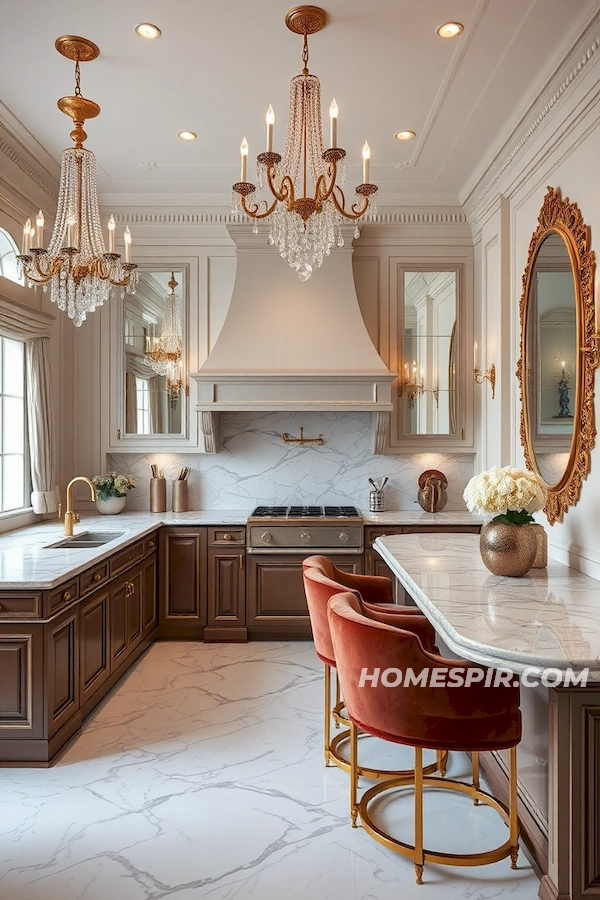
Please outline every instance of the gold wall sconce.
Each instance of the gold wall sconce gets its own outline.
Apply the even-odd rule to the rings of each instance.
[[[293,437],[288,433],[283,433],[282,437],[283,443],[296,443],[302,446],[303,445],[309,443],[314,443],[320,446],[324,444],[323,434],[319,434],[317,438],[310,438],[304,437],[304,431],[303,427],[300,427],[300,433],[299,437]]]
[[[495,393],[496,375],[495,364],[492,364],[490,368],[486,370],[482,370],[476,365],[473,370],[475,381],[479,385],[483,384],[485,380],[489,380],[492,392],[492,399],[495,399]]]
[[[417,378],[417,367],[415,362],[413,362],[411,378],[408,364],[404,363],[404,375],[399,386],[399,396],[406,395],[408,408],[413,409],[418,398],[424,394],[431,393],[436,405],[439,406],[439,385],[433,388],[424,388],[424,370],[420,369],[420,382]]]

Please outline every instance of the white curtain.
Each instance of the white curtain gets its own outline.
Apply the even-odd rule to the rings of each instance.
[[[52,381],[50,361],[50,344],[49,333],[54,317],[0,297],[0,333],[8,338],[25,341],[27,413],[32,489],[31,502],[35,513],[52,513],[58,511],[59,493],[55,481],[55,434],[52,401]]]
[[[126,421],[126,432],[129,434],[136,434],[138,429],[137,420],[137,393],[136,376],[132,368],[128,365],[126,373],[126,401],[125,405]]]

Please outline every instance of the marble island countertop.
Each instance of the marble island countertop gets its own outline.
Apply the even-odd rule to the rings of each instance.
[[[453,652],[468,660],[494,667],[506,666],[519,673],[530,667],[565,669],[570,666],[577,670],[590,667],[594,681],[600,677],[600,582],[558,562],[550,561],[546,569],[532,569],[523,579],[495,576],[485,568],[480,556],[478,535],[469,534],[423,534],[384,537],[376,540],[374,546]]]
[[[18,529],[0,535],[0,590],[17,589],[51,589],[161,526],[246,525],[251,508],[231,510],[202,510],[183,513],[152,513],[145,511],[128,511],[115,516],[109,516],[81,512],[81,523],[74,527],[76,535],[87,531],[120,532],[120,536],[99,547],[81,548],[55,548],[47,546],[64,539],[64,527],[62,521],[54,520]],[[380,513],[375,514],[361,511],[366,525],[471,524],[482,521],[463,511],[433,514],[412,510]]]

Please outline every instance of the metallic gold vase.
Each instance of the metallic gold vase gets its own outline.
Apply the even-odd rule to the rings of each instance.
[[[535,560],[538,546],[536,532],[529,524],[496,523],[492,521],[482,527],[480,538],[480,550],[482,559],[485,565],[492,573],[500,576],[519,577],[523,576],[530,570]]]
[[[167,508],[167,497],[166,480],[164,477],[150,478],[150,512],[166,512]]]

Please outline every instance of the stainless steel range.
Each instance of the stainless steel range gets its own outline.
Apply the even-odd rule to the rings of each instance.
[[[251,554],[287,554],[296,553],[306,555],[320,553],[329,554],[362,554],[364,549],[363,532],[363,520],[358,510],[352,506],[258,506],[253,511],[247,522],[247,551]]]

